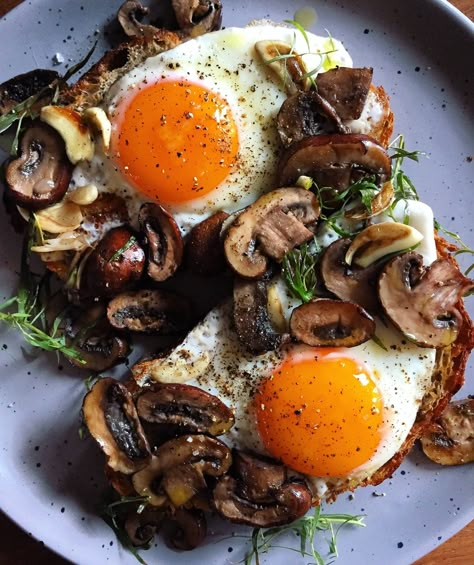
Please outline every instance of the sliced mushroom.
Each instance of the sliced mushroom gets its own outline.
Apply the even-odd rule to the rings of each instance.
[[[468,463],[474,461],[474,396],[467,399],[451,402],[442,413],[435,427],[423,436],[421,438],[421,444],[425,455],[435,462],[442,465],[456,465]]]
[[[279,111],[277,118],[277,128],[281,141],[286,148],[293,143],[299,141],[305,137],[331,133],[348,133],[348,129],[344,125],[332,106],[316,91],[309,91],[307,92],[300,91],[288,97],[283,103]]]
[[[26,131],[23,135],[20,146],[20,156],[9,163],[6,168],[5,177],[8,198],[28,210],[36,210],[45,208],[61,200],[67,190],[72,174],[72,166],[67,157],[64,143],[60,135],[52,128],[36,120]]]
[[[236,278],[234,282],[234,308],[233,313],[235,328],[240,341],[250,351],[254,353],[261,353],[277,349],[289,339],[288,335],[277,332],[273,327],[269,317],[267,294],[267,287],[265,281],[252,281]]]
[[[8,113],[19,103],[24,101],[34,95],[39,94],[42,90],[47,90],[33,106],[31,110],[35,110],[47,101],[52,95],[52,89],[46,89],[49,85],[59,78],[59,74],[55,71],[46,69],[36,69],[16,76],[0,85],[0,116]]]
[[[154,26],[141,23],[141,19],[149,13],[149,8],[143,6],[140,2],[134,1],[125,1],[121,6],[117,14],[118,21],[126,35],[130,37],[137,36],[146,36],[153,35],[157,32],[157,28]]]
[[[42,108],[40,114],[41,120],[51,126],[60,134],[64,141],[67,155],[71,163],[76,164],[82,160],[91,160],[94,154],[94,143],[91,135],[80,114],[71,108],[49,105]]]
[[[227,472],[231,463],[231,453],[228,447],[218,440],[204,435],[184,435],[166,442],[157,449],[150,465],[146,468],[134,474],[132,480],[136,491],[143,496],[150,496],[150,503],[162,507],[168,499],[177,502],[182,505],[189,501],[195,494],[206,487],[204,476],[219,477]]]
[[[165,536],[167,541],[171,547],[181,550],[193,550],[203,542],[207,534],[207,528],[205,516],[201,510],[195,509],[189,509],[179,508],[174,513],[167,521]]]
[[[325,286],[329,291],[342,300],[356,303],[372,314],[374,314],[380,307],[377,291],[377,281],[382,265],[375,263],[366,268],[362,268],[355,265],[350,266],[345,261],[345,256],[351,244],[351,240],[347,238],[343,238],[335,241],[327,247],[322,256],[320,265],[322,278]]]
[[[157,290],[142,290],[119,294],[108,303],[107,316],[112,326],[118,329],[146,333],[159,333],[163,335],[176,334],[188,329],[191,323],[192,311],[191,304],[187,298],[162,289]]]
[[[360,306],[354,303],[329,299],[319,299],[301,305],[293,310],[290,320],[290,331],[293,338],[308,345],[318,347],[353,347],[371,339],[375,332],[375,323],[373,318]]]
[[[71,363],[81,368],[96,372],[100,372],[110,368],[126,359],[130,351],[129,345],[125,338],[116,334],[105,317],[105,307],[101,304],[96,304],[86,309],[72,308],[66,315],[64,319],[64,332],[66,345],[80,354],[80,360],[70,359]]]
[[[232,455],[233,461],[233,468],[237,477],[242,481],[241,488],[244,493],[246,499],[258,502],[271,502],[274,495],[281,487],[287,478],[287,470],[284,465],[265,457],[259,456],[258,457],[251,453],[238,450],[234,450]]]
[[[385,265],[379,277],[378,290],[380,301],[387,315],[403,334],[422,347],[440,348],[455,342],[464,318],[457,307],[463,296],[474,287],[474,282],[463,275],[454,261],[449,258],[438,259],[428,267],[423,267],[423,257],[413,251],[396,257]]]
[[[223,246],[221,239],[221,231],[224,222],[229,216],[225,211],[218,211],[210,217],[193,227],[187,239],[185,249],[185,264],[192,272],[200,275],[209,276],[216,275],[224,271],[226,264]]]
[[[144,236],[148,247],[148,264],[147,271],[149,276],[154,280],[160,282],[166,280],[174,274],[180,265],[183,257],[183,241],[178,227],[174,219],[164,208],[157,204],[151,203],[144,203],[140,209],[138,218],[140,229]]]
[[[172,0],[172,6],[180,29],[192,38],[210,31],[215,31],[220,29],[222,21],[222,6],[220,0]]]
[[[84,268],[84,290],[94,296],[112,296],[118,293],[134,287],[141,278],[145,263],[145,253],[138,243],[135,235],[127,226],[121,226],[108,231],[90,255]]]
[[[112,378],[102,378],[97,381],[85,398],[82,406],[84,421],[89,431],[106,455],[108,464],[113,470],[128,474],[134,473],[147,466],[151,458],[150,450],[131,396],[124,386]]]
[[[318,93],[332,105],[342,121],[359,119],[365,104],[372,80],[373,68],[362,68],[336,67],[323,73],[319,73],[316,78],[316,84]]]
[[[307,241],[314,236],[310,228],[314,228],[319,216],[320,209],[318,200],[314,194],[301,188],[292,187],[274,190],[262,196],[239,215],[233,222],[227,230],[224,241],[224,248],[227,261],[235,272],[245,278],[253,279],[261,277],[267,270],[269,257],[281,262],[285,255],[295,247]]]
[[[288,480],[285,473],[281,482],[281,469],[275,469],[275,463],[254,455],[246,454],[245,461],[240,461],[234,469],[235,478],[228,475],[221,478],[214,489],[213,494],[214,506],[219,514],[230,521],[257,527],[273,527],[290,523],[301,517],[310,509],[312,501],[311,492],[305,484],[296,480]],[[263,484],[265,480],[269,481],[267,487]],[[258,480],[258,485],[253,481]]]
[[[290,146],[283,154],[280,160],[278,173],[280,186],[288,186],[294,184],[299,177],[303,175],[311,177],[319,187],[330,187],[336,192],[343,191],[356,181],[369,175],[375,177],[376,184],[380,186],[390,178],[391,168],[390,159],[384,147],[368,136],[359,134],[335,134],[331,135],[319,135],[304,138]],[[328,191],[327,204],[331,203],[333,192]]]
[[[141,392],[136,400],[137,409],[141,420],[147,423],[173,430],[180,434],[185,433],[205,433],[213,436],[217,436],[227,432],[234,425],[234,416],[232,411],[218,398],[194,386],[182,384],[163,384],[155,383]]]
[[[167,515],[162,511],[150,508],[145,508],[141,513],[134,510],[128,514],[125,521],[124,528],[132,544],[137,547],[146,546],[152,541],[156,533],[163,523]]]
[[[345,256],[345,260],[348,265],[354,264],[364,268],[369,266],[373,263],[386,256],[393,253],[397,253],[413,247],[420,243],[424,236],[416,229],[406,224],[395,222],[384,222],[379,224],[372,224],[356,235],[348,249]]]

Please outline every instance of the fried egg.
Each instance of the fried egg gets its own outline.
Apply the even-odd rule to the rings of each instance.
[[[436,350],[421,348],[408,341],[392,326],[377,319],[377,344],[374,339],[353,348],[316,348],[303,345],[293,345],[257,356],[250,353],[241,345],[233,327],[231,304],[224,304],[210,312],[204,320],[190,333],[172,355],[186,357],[189,364],[206,353],[211,363],[200,376],[188,382],[217,396],[235,410],[236,425],[223,439],[238,448],[251,450],[280,460],[293,470],[305,476],[318,497],[330,496],[334,489],[355,487],[372,474],[397,453],[413,426],[422,398],[430,386],[436,359]],[[426,204],[412,201],[398,203],[395,214],[407,214],[424,236],[424,246],[420,250],[427,264],[436,259],[431,210]],[[274,283],[281,300],[284,316],[287,321],[298,301],[290,297],[283,281],[278,278]]]
[[[296,52],[301,54],[308,69],[319,68],[326,70],[337,65],[352,66],[351,58],[341,43],[335,39],[319,37],[308,32],[308,46],[301,33],[293,28],[266,24],[220,30],[186,42],[171,50],[150,58],[116,82],[102,104],[112,124],[111,148],[106,156],[97,143],[92,162],[83,162],[76,168],[73,179],[76,186],[93,183],[103,192],[115,192],[126,199],[132,221],[136,217],[139,206],[145,201],[158,201],[170,211],[184,234],[194,226],[217,210],[236,211],[255,201],[262,193],[275,187],[275,175],[280,146],[274,119],[287,95],[284,86],[255,52],[255,43],[263,39],[282,41],[293,45]]]

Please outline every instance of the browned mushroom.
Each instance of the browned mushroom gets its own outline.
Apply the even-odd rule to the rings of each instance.
[[[235,328],[240,341],[250,351],[254,353],[260,353],[277,349],[289,339],[288,335],[277,332],[273,326],[270,320],[267,303],[267,287],[265,282],[260,280],[256,281],[249,281],[236,277],[234,281],[234,302],[233,315]]]
[[[183,253],[183,243],[179,228],[174,219],[164,208],[157,204],[151,203],[144,203],[140,209],[138,219],[140,225],[140,229],[144,236],[148,247],[148,262],[147,271],[149,276],[154,280],[160,282],[165,280],[172,276],[181,264]]]
[[[200,434],[195,435],[184,435],[166,442],[156,449],[155,454],[147,467],[134,474],[132,478],[135,489],[140,495],[149,496],[150,505],[163,506],[170,501],[176,507],[184,505],[199,492],[207,488],[204,476],[219,477],[227,472],[231,463],[231,452],[225,444],[216,439]]]
[[[40,95],[39,100],[33,105],[32,109],[35,110],[37,106],[47,103],[52,94],[52,89],[46,88],[59,78],[59,74],[55,71],[47,69],[36,69],[31,71],[18,75],[0,85],[0,116],[9,113],[18,103],[22,102],[36,94]],[[45,91],[43,96],[41,96],[41,91]]]
[[[222,6],[220,0],[172,0],[172,5],[179,28],[192,37],[211,31],[215,31],[220,29],[222,21]]]
[[[102,378],[97,381],[84,399],[82,410],[85,423],[90,433],[107,457],[107,463],[114,470],[126,474],[132,474],[147,466],[151,457],[149,446],[136,411],[131,395],[123,385],[111,378]]]
[[[474,397],[468,397],[467,399],[451,402],[442,413],[434,428],[429,430],[425,435],[421,437],[421,444],[424,452],[430,459],[439,464],[444,465],[456,465],[468,463],[474,461]]]
[[[361,68],[337,67],[318,74],[316,78],[316,84],[318,93],[326,100],[330,103],[342,120],[354,120],[359,118],[364,107],[372,80],[373,68]]]
[[[348,129],[344,125],[332,106],[316,91],[300,91],[286,98],[279,111],[277,118],[277,128],[281,141],[286,148],[293,143],[299,141],[305,137],[331,133],[348,133]]]
[[[217,436],[227,432],[234,425],[234,416],[232,410],[216,397],[194,386],[183,384],[165,384],[156,383],[146,388],[138,395],[136,401],[137,410],[142,422],[161,428],[170,429],[178,434],[189,433],[205,433],[213,436]]]
[[[223,244],[221,240],[221,231],[224,222],[229,216],[225,211],[218,211],[210,217],[193,227],[186,241],[185,250],[185,264],[192,272],[200,275],[209,276],[216,275],[224,271],[226,265]]]
[[[252,454],[245,454],[245,461],[240,461],[233,470],[235,477],[228,475],[220,478],[213,492],[213,502],[218,513],[230,521],[257,527],[272,527],[291,523],[305,514],[311,507],[312,497],[309,488],[303,483],[295,479],[288,479],[285,468],[279,464]]]
[[[124,528],[132,544],[137,547],[146,546],[152,541],[156,533],[163,523],[167,515],[163,511],[148,507],[139,513],[134,510],[129,513],[125,519]]]
[[[356,181],[369,175],[374,177],[376,184],[380,186],[390,178],[391,168],[390,159],[384,147],[375,140],[368,136],[359,134],[333,134],[331,135],[318,135],[304,138],[292,144],[283,154],[279,162],[278,175],[280,186],[288,186],[294,184],[301,175],[309,176],[316,182],[319,187],[330,187],[336,192],[343,191]],[[327,191],[325,203],[330,204],[335,192]]]
[[[135,235],[127,226],[121,226],[108,231],[90,255],[85,265],[83,277],[85,292],[94,296],[112,296],[134,287],[141,278],[145,263],[145,253],[138,243]]]
[[[72,174],[72,166],[67,157],[64,142],[60,135],[52,128],[46,124],[36,121],[25,131],[21,140],[19,157],[13,160],[7,165],[5,174],[7,197],[19,205],[29,210],[36,210],[45,208],[61,200],[67,190]]]
[[[108,303],[107,316],[112,326],[118,329],[146,333],[159,333],[165,335],[178,333],[188,329],[191,323],[192,311],[191,304],[187,298],[162,289],[133,291],[119,294]]]
[[[301,305],[293,310],[290,319],[290,330],[292,337],[299,341],[315,347],[352,347],[358,345],[372,338],[375,332],[375,323],[372,317],[360,306],[354,303],[329,299],[318,299]]]
[[[314,228],[319,217],[320,207],[316,196],[310,192],[301,188],[289,187],[272,191],[262,196],[242,212],[232,223],[227,230],[224,241],[224,248],[227,261],[234,271],[244,278],[253,279],[262,277],[268,266],[268,257],[281,261],[285,255],[295,247],[311,239],[314,235],[310,228]]]
[[[97,372],[103,371],[125,360],[131,350],[125,338],[117,335],[108,322],[106,316],[106,310],[103,304],[98,303],[86,308],[69,308],[63,322],[65,341],[66,345],[72,348],[80,354],[80,360],[70,358],[71,363],[81,368]]]
[[[329,291],[342,300],[357,303],[373,315],[380,307],[377,292],[377,281],[382,265],[375,263],[366,268],[362,268],[355,265],[348,266],[345,260],[346,253],[351,244],[351,240],[347,238],[337,240],[327,247],[322,256],[320,266],[321,270],[321,274],[324,284]]]
[[[385,265],[379,277],[378,290],[380,301],[386,314],[407,338],[423,347],[437,348],[447,346],[455,341],[463,321],[463,317],[457,306],[465,294],[474,288],[474,281],[467,278],[462,274],[454,260],[447,258],[438,259],[428,267],[423,267],[423,257],[413,251],[396,257]]]
[[[205,516],[203,512],[197,509],[189,509],[179,508],[167,519],[165,531],[165,538],[171,547],[181,550],[191,550],[200,545],[207,535],[207,526]]]
[[[121,6],[117,14],[118,21],[126,35],[131,37],[136,36],[145,36],[154,35],[157,31],[157,27],[150,25],[141,23],[142,18],[146,16],[149,12],[148,8],[144,6],[139,2],[131,0],[126,0]]]

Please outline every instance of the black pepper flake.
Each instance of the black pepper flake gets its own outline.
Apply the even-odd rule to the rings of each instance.
[[[397,546],[399,549],[403,548],[404,545],[403,542],[399,542],[398,541]]]

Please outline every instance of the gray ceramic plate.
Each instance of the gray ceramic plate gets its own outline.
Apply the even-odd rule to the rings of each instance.
[[[383,1],[289,0],[227,2],[225,10],[225,24],[243,24],[254,18],[269,17],[276,21],[292,17],[296,9],[308,4],[316,7],[319,18],[312,30],[323,35],[325,29],[344,41],[357,66],[374,66],[376,82],[384,85],[390,94],[396,118],[396,132],[404,132],[409,147],[425,150],[429,158],[408,169],[423,198],[433,206],[437,217],[445,227],[461,231],[466,242],[473,248],[474,165],[471,161],[473,134],[474,25],[442,0]],[[81,441],[78,436],[79,412],[85,384],[66,366],[58,371],[55,356],[30,351],[15,334],[1,326],[0,451],[0,506],[25,529],[73,562],[86,564],[135,563],[118,545],[113,533],[95,514],[94,507],[103,486],[102,458],[92,441]],[[474,517],[473,467],[441,468],[429,463],[415,449],[394,476],[379,487],[359,490],[352,501],[343,495],[330,511],[366,514],[367,529],[347,529],[341,534],[339,564],[408,564],[454,534]],[[54,53],[62,53],[66,62],[79,60],[103,31],[114,31],[108,23],[120,2],[32,0],[23,4],[0,22],[2,57],[0,81],[37,66],[51,66]],[[143,556],[151,563],[238,563],[248,547],[242,538],[224,539],[232,530],[217,521],[206,544],[191,554],[182,555],[166,549],[160,544]],[[20,244],[2,211],[0,258],[2,296],[7,298],[15,287]],[[297,554],[280,549],[269,555],[267,563],[299,563]],[[473,369],[470,365],[462,395],[474,393]],[[323,536],[319,545],[323,552],[328,548]]]

